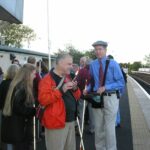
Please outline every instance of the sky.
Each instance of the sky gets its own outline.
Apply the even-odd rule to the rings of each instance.
[[[71,44],[77,49],[81,51],[92,49],[92,43],[98,40],[108,41],[108,49],[107,54],[113,55],[118,62],[126,62],[143,61],[145,55],[148,55],[150,52],[150,17],[149,0],[49,0],[49,34],[51,54],[57,51],[59,48],[64,49],[67,44]],[[47,0],[26,0],[24,4],[24,24],[29,26],[34,29],[34,30],[37,35],[37,39],[30,45],[30,49],[42,52],[48,53],[48,49],[47,12]]]

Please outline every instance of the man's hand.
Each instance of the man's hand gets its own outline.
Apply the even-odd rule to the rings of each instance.
[[[104,87],[100,87],[97,91],[97,93],[101,94],[100,95],[105,91],[105,87],[103,86]]]
[[[65,83],[62,88],[62,89],[64,93],[68,90],[72,89],[75,90],[77,89],[77,82],[76,81],[74,82],[70,82],[72,81]]]
[[[83,95],[87,95],[88,93],[88,92],[85,88],[83,91]]]
[[[72,81],[73,85],[72,91],[73,90],[74,91],[78,89],[77,82],[78,81]]]

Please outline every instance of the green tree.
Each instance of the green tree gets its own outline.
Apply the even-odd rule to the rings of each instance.
[[[150,53],[149,55],[145,55],[144,61],[145,59],[146,62],[146,67],[150,67]]]
[[[89,58],[94,60],[95,58],[96,60],[96,56],[94,50],[95,49],[93,49],[85,51],[85,56],[88,56]]]
[[[4,27],[5,29],[6,27],[7,26],[11,23],[9,23],[5,21],[0,20],[0,33]]]
[[[22,42],[24,42],[24,41],[28,43],[28,48],[30,44],[30,41],[34,40],[36,36],[33,30],[27,26],[20,24],[6,24],[6,25],[0,28],[0,31],[1,35],[5,37],[5,44],[9,46],[14,46],[18,48],[21,48],[22,46]]]
[[[84,56],[84,54],[80,51],[76,49],[75,48],[74,46],[70,45],[69,44],[66,48],[66,49],[69,53],[69,54],[73,56],[73,61],[75,64],[79,64],[80,60],[80,58]]]
[[[61,54],[65,52],[68,52],[72,57],[73,55],[73,63],[78,64],[79,64],[80,60],[80,58],[84,56],[84,53],[83,53],[75,48],[73,45],[69,44],[67,44],[65,49],[63,50],[59,49],[57,53],[55,53],[56,55]]]
[[[138,69],[142,67],[142,63],[139,61],[135,62],[130,66],[130,69],[134,71],[138,71]]]

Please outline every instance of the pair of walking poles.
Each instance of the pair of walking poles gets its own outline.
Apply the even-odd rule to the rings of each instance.
[[[79,131],[80,139],[80,150],[85,150],[83,139],[84,126],[84,122],[85,110],[86,101],[84,99],[83,104],[83,108],[82,119],[82,123],[80,127],[79,118],[77,115],[77,123]],[[78,73],[77,71],[76,75],[73,80],[74,82],[76,80]],[[86,79],[85,84],[85,88],[83,89],[86,89],[87,81]],[[81,118],[80,117],[80,119],[81,119]]]
[[[77,122],[79,130],[80,138],[81,138],[80,141],[80,150],[85,150],[83,139],[84,126],[84,122],[85,110],[86,101],[84,100],[83,104],[83,108],[82,119],[82,123],[80,127],[79,119],[77,116]]]

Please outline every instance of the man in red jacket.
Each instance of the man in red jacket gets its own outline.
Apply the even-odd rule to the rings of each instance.
[[[51,70],[49,74],[44,77],[40,82],[39,87],[39,94],[38,98],[41,105],[46,107],[42,119],[42,123],[45,128],[45,137],[47,150],[76,150],[75,133],[75,129],[76,111],[76,102],[80,97],[80,91],[77,86],[77,82],[71,81],[71,80],[67,78],[69,73],[72,68],[73,59],[72,58],[69,54],[62,54],[57,57],[56,62],[56,67]],[[65,78],[66,78],[60,87],[61,88],[56,88],[65,76]]]

